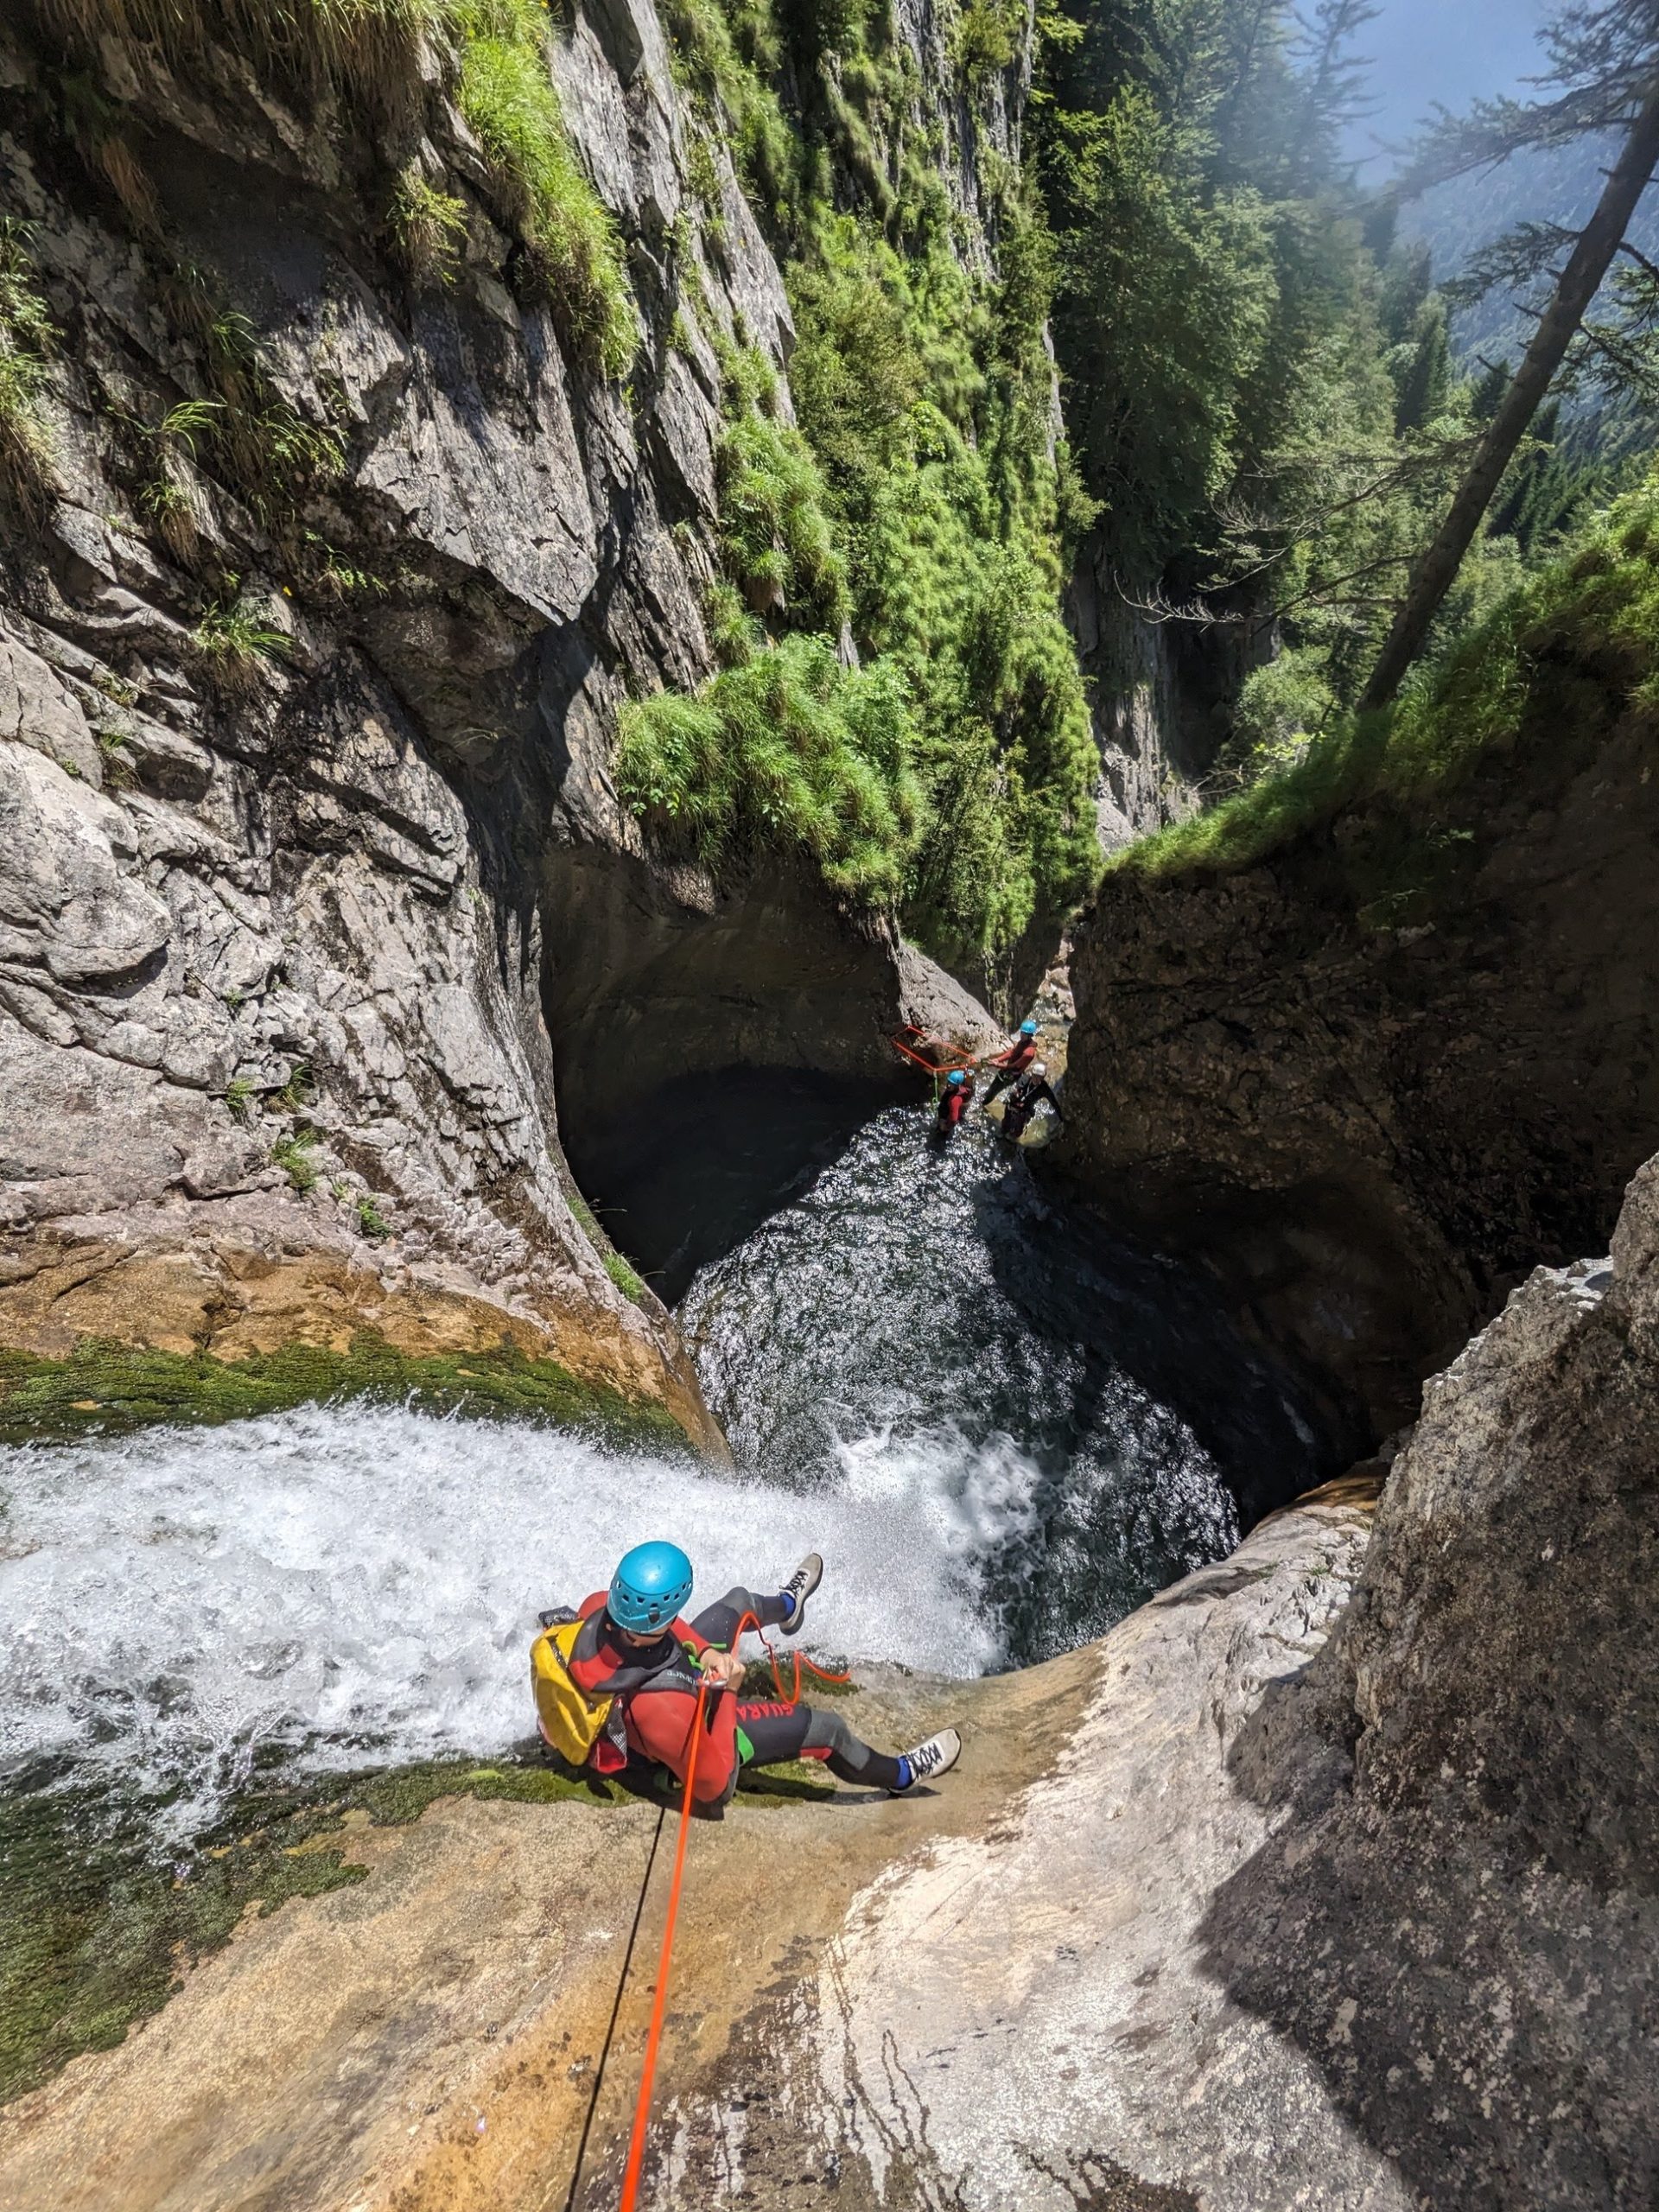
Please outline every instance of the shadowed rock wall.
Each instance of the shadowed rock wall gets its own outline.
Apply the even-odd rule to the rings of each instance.
[[[1245,873],[1110,874],[1077,933],[1065,1161],[1089,1195],[1212,1266],[1244,1324],[1294,1359],[1322,1390],[1333,1465],[1361,1454],[1415,1414],[1419,1388],[1539,1257],[1559,1262],[1607,1240],[1624,1184],[1659,1133],[1659,905],[1651,858],[1659,818],[1647,717],[1622,710],[1615,677],[1576,664],[1556,672],[1572,713],[1522,754],[1504,750],[1456,788],[1412,808],[1376,800],[1306,832]]]
[[[1649,1162],[1632,1182],[1608,1260],[1537,1271],[1425,1395],[1423,1418],[1389,1478],[1362,1580],[1340,1630],[1306,1677],[1300,1734],[1266,1705],[1233,1754],[1235,1775],[1282,1827],[1274,1841],[1220,1890],[1205,1926],[1213,1967],[1232,1997],[1314,2063],[1358,2134],[1391,2160],[1419,2202],[1503,2212],[1547,2207],[1645,2208],[1659,2190],[1658,1976],[1659,1637],[1652,1597],[1659,1561],[1659,1162]]]

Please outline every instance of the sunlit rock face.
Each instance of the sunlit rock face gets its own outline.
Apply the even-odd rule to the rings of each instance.
[[[713,1434],[671,1330],[652,1298],[620,1289],[575,1211],[558,1143],[536,876],[566,782],[603,779],[602,756],[573,757],[564,723],[576,689],[588,702],[586,735],[624,681],[693,681],[708,659],[697,607],[719,380],[679,364],[637,416],[571,346],[551,309],[517,301],[502,282],[510,246],[475,201],[456,283],[407,284],[315,104],[257,104],[232,67],[187,89],[155,62],[131,92],[167,238],[257,346],[270,405],[334,426],[342,464],[329,486],[278,530],[190,474],[194,545],[157,542],[117,423],[159,423],[190,386],[164,271],[53,148],[30,92],[51,54],[27,12],[4,33],[11,100],[0,154],[7,204],[29,223],[52,314],[72,341],[53,386],[57,496],[35,535],[18,534],[0,622],[0,829],[8,857],[0,918],[0,1059],[10,1256],[2,1326],[10,1342],[52,1355],[90,1334],[237,1354],[294,1336],[345,1345],[363,1327],[410,1351],[506,1339],[674,1408],[696,1433]],[[680,208],[678,107],[650,10],[626,87],[584,26],[572,40],[588,91],[571,111],[628,223],[666,228]],[[734,191],[727,272],[704,270],[712,310],[782,359],[789,321],[776,269]],[[228,574],[263,642],[235,661],[199,642],[215,577]],[[613,805],[582,833],[638,844]],[[592,665],[579,687],[557,678],[574,656]]]
[[[451,282],[414,281],[387,243],[382,172],[408,119],[388,112],[359,143],[317,82],[261,85],[209,48],[175,75],[158,46],[110,48],[155,206],[124,219],[97,164],[67,157],[47,79],[61,58],[51,10],[17,10],[0,31],[0,198],[22,222],[56,329],[49,385],[52,494],[10,529],[0,599],[0,1119],[7,1245],[0,1341],[53,1356],[92,1335],[236,1356],[298,1336],[344,1348],[364,1328],[410,1353],[503,1339],[672,1408],[696,1435],[713,1434],[654,1291],[620,1268],[575,1196],[559,1119],[607,1203],[624,1204],[658,1157],[653,1101],[682,1076],[753,1067],[808,1085],[810,1112],[739,1193],[750,1221],[898,1084],[883,1038],[908,1003],[889,931],[849,920],[805,870],[726,882],[653,860],[611,784],[616,706],[629,694],[695,684],[713,665],[701,611],[713,563],[721,374],[715,346],[758,348],[784,378],[794,337],[782,280],[720,141],[711,149],[719,219],[691,220],[689,112],[650,0],[575,15],[554,54],[566,124],[625,240],[640,347],[630,385],[601,376],[561,307],[518,282],[517,245],[493,221],[477,146],[454,111],[410,81],[466,226]],[[245,505],[198,469],[181,404],[198,388],[202,300],[258,364],[257,406],[327,432],[339,459],[290,504],[275,474]],[[1017,153],[1018,86],[974,122],[931,18],[909,32],[946,135],[965,251],[983,260],[982,142]],[[182,506],[160,528],[150,484],[162,454]]]

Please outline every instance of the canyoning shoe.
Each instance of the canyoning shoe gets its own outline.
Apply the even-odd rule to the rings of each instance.
[[[961,1737],[954,1728],[945,1728],[902,1755],[903,1764],[909,1769],[910,1781],[891,1794],[903,1794],[905,1789],[938,1779],[953,1767],[961,1754]]]
[[[824,1565],[819,1554],[813,1553],[806,1555],[782,1587],[781,1595],[792,1600],[792,1609],[781,1624],[783,1633],[791,1637],[799,1633],[804,1624],[806,1602],[821,1584]]]

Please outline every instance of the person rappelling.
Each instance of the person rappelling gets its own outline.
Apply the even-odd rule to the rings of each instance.
[[[985,1064],[996,1071],[985,1093],[984,1104],[988,1108],[1002,1090],[1017,1080],[1031,1066],[1038,1052],[1038,1025],[1034,1019],[1028,1018],[1022,1022],[1013,1043],[1003,1052],[990,1057]]]
[[[961,1068],[953,1068],[947,1075],[938,1099],[933,1135],[934,1143],[942,1147],[953,1139],[967,1116],[976,1094],[972,1072]]]
[[[743,1699],[740,1691],[746,1669],[735,1648],[747,1626],[798,1637],[823,1572],[820,1555],[809,1554],[776,1594],[762,1595],[736,1586],[689,1622],[682,1616],[694,1587],[691,1562],[677,1544],[655,1540],[633,1547],[620,1563],[608,1587],[588,1597],[575,1614],[565,1609],[545,1613],[531,1655],[532,1681],[541,1736],[569,1763],[601,1775],[617,1775],[634,1759],[662,1766],[683,1785],[689,1767],[700,1689],[705,1690],[704,1735],[697,1751],[692,1790],[696,1806],[709,1811],[729,1802],[742,1770],[811,1758],[823,1761],[837,1779],[899,1795],[949,1771],[960,1755],[960,1737],[948,1727],[898,1756],[882,1753],[862,1742],[837,1714],[797,1700]]]
[[[1039,1107],[1046,1103],[1058,1119],[1065,1120],[1064,1110],[1047,1077],[1046,1063],[1035,1059],[1008,1090],[1001,1116],[1001,1134],[1006,1141],[1016,1144],[1022,1139]]]

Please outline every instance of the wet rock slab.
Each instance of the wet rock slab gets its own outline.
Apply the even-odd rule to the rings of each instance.
[[[1276,1519],[1224,1566],[1192,1578],[1094,1647],[1026,1673],[955,1688],[893,1675],[862,1693],[858,1723],[879,1738],[906,1740],[952,1716],[965,1721],[963,1768],[935,1793],[897,1802],[843,1789],[830,1802],[746,1807],[695,1832],[646,2202],[1058,2203],[1181,2206],[1172,2152],[1150,2120],[1210,2032],[1186,2022],[1195,2003],[1211,2024],[1225,2003],[1192,1963],[1192,1932],[1211,1881],[1259,1844],[1266,1818],[1227,1777],[1222,1751],[1269,1682],[1300,1666],[1350,1580],[1366,1538],[1364,1511],[1333,1503]],[[110,2053],[82,2060],[0,2116],[0,2198],[21,2212],[226,2212],[230,2206],[362,2208],[366,2212],[562,2205],[657,1815],[648,1808],[524,1807],[466,1800],[439,1805],[412,1829],[363,1832],[364,1883],[250,1923],[163,2012]],[[662,1896],[658,1866],[578,2203],[613,2203],[648,2005]],[[1268,2051],[1268,2082],[1319,2158],[1321,2101],[1267,2031],[1228,2012],[1242,2051]],[[1069,2195],[1023,2157],[1067,2145],[1094,2197]],[[994,2193],[951,2196],[972,2165]]]

